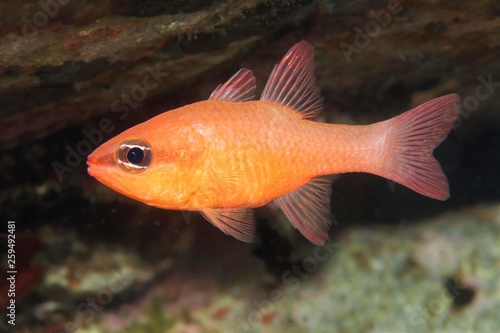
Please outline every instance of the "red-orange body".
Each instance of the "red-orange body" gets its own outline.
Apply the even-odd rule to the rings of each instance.
[[[264,101],[230,102],[209,100],[192,104],[163,114],[143,124],[141,130],[159,134],[158,143],[164,138],[169,140],[152,151],[160,164],[162,159],[177,160],[182,171],[175,182],[180,196],[173,202],[159,198],[150,204],[164,208],[191,210],[199,210],[209,207],[259,207],[278,197],[296,190],[318,176],[357,171],[376,173],[384,164],[380,162],[384,157],[383,145],[385,136],[385,125],[379,124],[356,126],[326,124],[303,119],[299,113],[279,104]],[[176,133],[167,134],[171,128],[183,128],[182,142],[174,142]],[[147,187],[162,184],[162,180],[154,178],[143,181]],[[169,156],[173,151],[176,156]]]
[[[362,126],[336,125],[315,122],[307,119],[318,115],[323,103],[314,81],[313,50],[308,43],[302,42],[295,45],[274,69],[260,100],[253,100],[255,91],[255,79],[249,70],[242,69],[225,84],[218,87],[208,100],[188,105],[159,115],[146,122],[133,127],[105,143],[88,157],[89,173],[104,184],[125,195],[148,204],[162,208],[200,211],[211,222],[225,232],[245,241],[253,240],[253,217],[250,210],[273,201],[283,210],[294,226],[316,245],[325,242],[330,222],[330,183],[324,176],[348,172],[366,172],[389,178],[425,195],[442,200],[449,196],[447,180],[437,162],[432,156],[432,150],[445,138],[458,115],[458,95],[449,95],[433,100],[394,118],[374,124]]]

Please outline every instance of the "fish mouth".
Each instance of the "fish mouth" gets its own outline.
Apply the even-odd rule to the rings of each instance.
[[[96,178],[98,166],[97,161],[89,156],[86,163],[87,163],[87,171],[89,175],[95,178]]]
[[[91,166],[90,165],[87,169],[87,173],[91,176],[95,178],[96,178],[96,173],[94,168],[93,170]]]
[[[96,160],[88,158],[87,162],[88,167],[87,170],[88,174],[93,177],[99,182],[111,189],[121,194],[139,201],[141,201],[141,199],[135,196],[132,190],[127,187],[121,180],[113,170],[114,169],[102,164]]]
[[[108,169],[104,166],[99,164],[94,161],[87,161],[87,173],[102,183],[108,186],[110,186],[107,184],[112,184],[111,182],[113,178]]]
[[[109,173],[109,169],[113,164],[114,160],[113,159],[113,154],[99,155],[95,152],[94,152],[88,156],[86,162],[88,167],[87,170],[88,174],[93,177],[99,179],[99,176]]]
[[[90,159],[86,161],[88,166],[87,170],[88,174],[104,185],[118,192],[120,192],[121,187],[119,183],[116,183],[115,178],[107,167],[102,165],[95,160]]]

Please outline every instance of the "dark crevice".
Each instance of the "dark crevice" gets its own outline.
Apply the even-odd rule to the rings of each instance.
[[[444,285],[452,300],[451,307],[452,309],[457,310],[462,308],[468,305],[473,301],[476,291],[473,287],[464,285],[458,282],[457,278],[447,278],[444,283]]]

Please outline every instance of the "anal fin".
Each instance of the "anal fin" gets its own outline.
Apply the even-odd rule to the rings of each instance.
[[[224,208],[220,209],[206,209],[200,212],[210,222],[226,234],[230,235],[241,241],[249,243],[253,242],[255,233],[255,221],[252,209],[248,208]]]
[[[281,209],[291,222],[293,226],[299,230],[309,241],[317,245],[323,245],[328,236],[328,231],[331,224],[330,198],[331,196],[331,183],[329,179],[323,178],[318,178],[311,181],[297,190],[274,200],[274,203]]]

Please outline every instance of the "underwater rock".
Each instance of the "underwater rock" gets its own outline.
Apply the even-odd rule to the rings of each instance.
[[[121,1],[112,5],[106,2],[84,1],[55,1],[0,4],[0,12],[11,13],[0,29],[0,128],[0,146],[11,146],[29,138],[35,138],[95,116],[120,109],[120,103],[135,104],[170,91],[247,53],[259,39],[283,27],[299,21],[312,10],[312,0],[284,2],[269,2],[264,0],[238,1],[190,2],[186,5],[179,1]]]
[[[197,2],[161,1],[140,2],[130,0],[117,3],[86,1],[77,2],[47,1],[43,6],[35,1],[1,4],[0,9],[11,14],[0,26],[0,127],[0,146],[11,146],[81,122],[93,116],[119,111],[123,104],[141,104],[160,96],[167,100],[173,91],[230,63],[235,63],[262,41],[260,67],[268,70],[297,39],[291,40],[290,35],[301,36],[315,46],[319,84],[327,99],[327,109],[347,109],[363,113],[353,115],[354,121],[367,121],[380,114],[376,104],[390,103],[391,97],[397,95],[400,102],[410,102],[414,106],[445,92],[453,91],[469,98],[467,106],[475,112],[476,104],[492,103],[488,98],[476,98],[475,87],[493,75],[493,81],[498,82],[500,46],[500,28],[498,6],[494,0],[482,0],[471,3],[450,4],[428,0],[355,1],[322,1],[304,0],[272,2],[266,0]],[[428,92],[415,97],[413,91],[424,91],[435,88],[431,97]],[[391,116],[400,111],[398,104],[391,107]],[[286,35],[280,41],[275,40],[276,35]],[[492,95],[492,91],[484,91],[481,96]]]
[[[350,110],[356,123],[379,120],[381,104],[393,109],[393,113],[384,115],[384,117],[402,112],[394,101],[403,101],[413,107],[434,97],[450,92],[461,94],[464,115],[474,114],[477,109],[496,104],[500,99],[500,62],[492,60],[500,57],[500,21],[497,2],[489,0],[482,0],[471,3],[452,3],[433,1],[392,0],[388,1],[369,1],[341,2],[332,6],[329,15],[319,15],[306,38],[315,46],[318,55],[316,65],[321,88],[328,93],[327,99],[331,101],[337,110]]]
[[[500,324],[496,311],[500,305],[500,269],[496,264],[500,259],[500,205],[478,206],[459,211],[446,213],[431,219],[410,223],[403,221],[400,226],[353,227],[340,233],[335,240],[322,247],[306,246],[301,254],[295,253],[296,262],[282,267],[279,275],[265,273],[264,266],[249,255],[247,244],[232,248],[231,254],[200,247],[192,247],[179,262],[171,261],[168,275],[146,289],[138,297],[121,299],[117,304],[104,304],[95,317],[79,325],[79,332],[154,332],[158,331],[181,332],[320,332],[339,333],[359,331],[376,333],[389,332],[493,332]],[[99,259],[94,262],[71,255],[76,261],[66,275],[77,277],[74,273],[84,269],[77,282],[55,273],[68,265],[58,265],[52,268],[38,292],[43,293],[44,288],[55,283],[74,283],[82,289],[85,279],[93,280],[88,295],[99,295],[113,277],[104,273],[122,267],[135,274],[134,285],[140,285],[153,270],[125,250],[112,250],[103,248],[93,248],[85,257]],[[70,299],[82,292],[69,285],[66,290]],[[202,258],[186,265],[182,262]],[[50,307],[46,303],[45,316]]]

